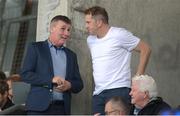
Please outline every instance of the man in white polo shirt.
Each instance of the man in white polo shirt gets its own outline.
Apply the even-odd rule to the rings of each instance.
[[[104,8],[98,6],[94,6],[84,11],[87,31],[91,34],[87,37],[87,42],[90,49],[92,59],[93,69],[93,75],[95,83],[95,89],[93,93],[93,114],[104,114],[104,108],[106,100],[114,96],[119,96],[124,97],[130,104],[130,97],[129,95],[131,83],[131,72],[130,68],[131,54],[133,50],[134,50],[140,53],[140,60],[137,69],[136,75],[143,74],[147,65],[151,50],[148,44],[138,38],[128,31],[123,28],[111,27],[108,23],[108,14]]]

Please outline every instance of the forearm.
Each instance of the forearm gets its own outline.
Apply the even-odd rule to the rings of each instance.
[[[139,63],[137,69],[136,75],[140,75],[145,73],[145,70],[147,66],[150,56],[151,52],[151,50],[149,46],[145,46],[147,47],[143,47],[145,48],[141,50],[140,53],[140,58]]]

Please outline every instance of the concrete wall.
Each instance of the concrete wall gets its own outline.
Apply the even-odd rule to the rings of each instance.
[[[180,104],[179,98],[180,92],[180,85],[178,84],[180,81],[179,74],[180,76],[180,39],[179,41],[180,33],[180,1],[178,0],[68,0],[68,3],[65,12],[68,10],[67,15],[72,19],[73,25],[72,38],[67,42],[67,46],[73,50],[77,53],[80,70],[84,84],[85,88],[79,94],[73,95],[72,102],[72,114],[91,114],[91,99],[93,88],[93,81],[92,74],[91,61],[89,51],[87,47],[86,40],[87,35],[85,31],[85,27],[84,16],[82,12],[85,8],[95,5],[99,5],[106,8],[109,14],[110,24],[113,26],[123,27],[131,31],[137,36],[150,44],[152,48],[152,53],[150,61],[148,65],[146,73],[154,77],[157,82],[159,89],[159,93],[168,103],[174,107]],[[134,76],[139,57],[137,53],[133,53],[132,60],[132,74]],[[64,12],[62,8],[59,12]],[[60,2],[63,0],[59,0]]]
[[[93,86],[93,82],[92,69],[90,55],[89,49],[87,49],[86,39],[87,35],[85,31],[85,26],[84,15],[82,12],[82,10],[90,5],[92,5],[96,3],[96,1],[90,0],[71,0],[68,5],[69,11],[69,15],[68,15],[72,20],[73,25],[72,34],[70,41],[67,42],[67,47],[71,48],[72,50],[76,52],[78,59],[79,66],[81,75],[84,83],[84,88],[79,94],[75,95],[73,95],[72,102],[72,113],[75,114],[91,114],[92,98]]]

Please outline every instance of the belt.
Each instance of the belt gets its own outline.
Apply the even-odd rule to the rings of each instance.
[[[36,84],[32,84],[32,86],[45,88],[48,89],[52,89],[47,85],[39,84],[41,85]]]
[[[64,105],[64,101],[62,100],[54,100],[56,101],[52,101],[51,104],[54,105]]]

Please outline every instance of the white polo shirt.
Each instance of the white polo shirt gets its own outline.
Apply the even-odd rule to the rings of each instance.
[[[131,83],[131,72],[130,67],[131,55],[131,51],[136,47],[140,40],[140,39],[135,36],[130,32],[122,28],[111,27],[106,35],[102,38],[98,39],[97,36],[90,35],[87,39],[87,43],[90,49],[92,59],[93,71],[93,75],[95,83],[95,89],[93,94],[96,95],[102,92],[103,90],[116,88],[123,87],[129,87],[130,89]]]

